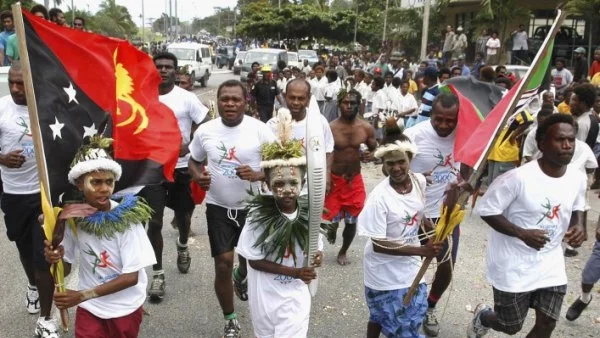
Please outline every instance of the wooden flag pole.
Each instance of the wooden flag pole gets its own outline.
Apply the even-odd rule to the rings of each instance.
[[[22,10],[20,3],[16,3],[11,6],[15,28],[15,34],[17,35],[20,60],[29,115],[32,135],[39,179],[41,188],[42,200],[46,200],[49,204],[51,210],[52,204],[50,193],[49,180],[42,139],[37,106],[31,71],[29,56],[27,48],[25,31]],[[61,279],[58,275],[62,272],[58,263],[53,265],[52,270],[56,288],[60,292],[64,292],[64,286]],[[68,331],[69,319],[68,311],[65,309],[60,311],[62,325],[63,331]]]
[[[552,30],[546,37],[543,44],[544,48],[541,52],[537,54],[532,63],[532,67],[528,71],[524,79],[519,84],[519,90],[512,99],[507,110],[507,112],[512,112],[516,107],[520,99],[527,89],[527,83],[530,79],[532,74],[534,74],[538,71],[541,64],[541,60],[548,52],[549,41],[554,39],[557,32],[566,16],[566,12],[558,8],[558,14],[552,26]],[[475,170],[468,180],[469,186],[474,187],[477,182],[484,172],[478,169],[485,167],[487,162],[487,158],[498,138],[500,134],[501,127],[506,124],[512,114],[506,113],[502,120],[498,125],[483,154],[476,166]],[[428,258],[423,263],[416,277],[404,298],[404,306],[409,304],[421,280],[433,259]],[[470,196],[470,192],[465,190],[461,192],[455,204],[464,205]],[[453,211],[454,205],[448,207],[448,212]],[[451,217],[448,213],[447,217]]]

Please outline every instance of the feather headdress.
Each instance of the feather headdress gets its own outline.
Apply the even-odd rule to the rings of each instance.
[[[278,166],[299,166],[306,165],[306,158],[304,155],[303,145],[301,140],[293,139],[292,117],[290,111],[285,108],[280,108],[277,112],[277,118],[276,116],[278,139],[276,142],[269,143],[262,146],[262,155],[261,168],[270,168]]]
[[[386,144],[378,147],[374,154],[374,158],[381,159],[388,154],[392,152],[397,152],[410,153],[412,158],[417,154],[418,150],[416,146],[412,142],[408,141],[400,141],[398,140],[394,142]]]

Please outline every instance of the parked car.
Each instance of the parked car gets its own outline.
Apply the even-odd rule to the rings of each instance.
[[[296,67],[300,67],[301,63],[300,64],[298,53],[296,52],[288,52],[290,51],[287,52],[288,60],[287,64],[289,68]]]
[[[303,60],[307,59],[310,66],[312,67],[313,65],[319,61],[319,59],[316,51],[312,50],[299,50],[298,53],[299,58],[300,62],[303,62]]]
[[[573,55],[573,51],[578,47],[583,47],[587,51],[589,47],[587,39],[580,35],[574,28],[567,26],[561,26],[554,41],[554,46],[552,58],[559,57],[563,57],[569,61]],[[545,26],[541,26],[536,28],[532,37],[528,39],[529,50],[530,54],[530,59],[533,60],[533,58],[541,46],[544,40],[549,33],[552,26],[547,25]],[[600,38],[598,37],[592,36],[592,51],[596,48],[600,46]]]
[[[277,68],[277,62],[282,61],[287,64],[287,51],[283,49],[261,48],[258,49],[254,49],[247,51],[246,55],[243,62],[241,71],[240,76],[241,81],[246,81],[247,76],[251,69],[252,63],[257,62],[262,66],[269,64],[273,70]]]
[[[216,64],[219,69],[220,69],[226,66],[230,71],[233,67],[236,56],[235,54],[235,50],[234,46],[222,46],[224,47],[219,47],[217,50],[217,55]]]
[[[233,74],[236,75],[240,75],[241,70],[242,66],[246,53],[246,51],[241,51],[237,53],[236,58],[234,61],[233,70]]]
[[[168,51],[176,56],[178,61],[178,66],[183,67],[187,65],[190,69],[191,80],[193,84],[196,81],[200,82],[202,88],[206,86],[211,74],[211,69],[212,65],[211,61],[211,57],[208,45],[190,42],[182,42],[180,43],[172,43],[167,48]]]

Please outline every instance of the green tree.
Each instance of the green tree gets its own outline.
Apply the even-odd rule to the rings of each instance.
[[[165,33],[165,32],[170,25],[179,25],[180,23],[178,18],[174,17],[169,17],[166,13],[162,13],[161,17],[155,20],[152,24],[152,31],[154,32]]]
[[[353,9],[353,1],[351,0],[332,0],[330,4],[330,11],[335,12],[349,10]]]
[[[100,9],[93,18],[98,32],[110,36],[126,39],[130,38],[136,35],[137,31],[137,27],[132,20],[131,16],[126,7],[116,4],[115,0],[104,0],[100,5]]]
[[[34,5],[37,4],[32,0],[0,0],[0,10],[11,10],[11,6],[16,3],[20,1],[22,8],[29,9]]]
[[[565,9],[568,15],[576,16],[584,18],[586,22],[586,28],[588,48],[587,49],[589,58],[593,52],[594,45],[600,44],[600,22],[597,17],[600,17],[600,0],[570,0],[567,4]]]

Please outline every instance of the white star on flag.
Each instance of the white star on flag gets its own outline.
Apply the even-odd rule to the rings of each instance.
[[[76,98],[76,95],[77,93],[73,86],[73,85],[70,81],[70,86],[68,87],[64,87],[63,89],[67,94],[69,98],[69,103],[73,101],[75,101],[78,105],[79,103]]]
[[[88,136],[91,137],[97,134],[98,132],[98,130],[96,128],[94,123],[91,123],[93,124],[89,127],[83,126],[84,131],[83,138],[88,137]]]
[[[55,141],[57,137],[61,138],[62,140],[61,130],[64,126],[64,124],[59,122],[57,118],[55,116],[55,123],[48,126],[51,128],[53,134],[53,138]]]

